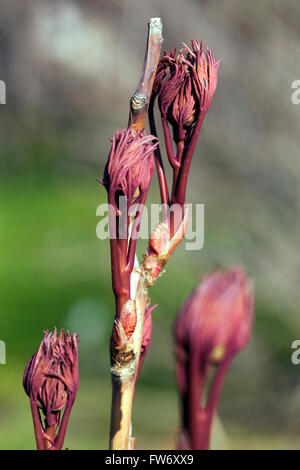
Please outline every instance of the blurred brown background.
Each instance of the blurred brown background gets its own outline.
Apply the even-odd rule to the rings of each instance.
[[[149,17],[160,16],[163,21],[164,49],[180,48],[181,42],[189,43],[191,38],[202,39],[221,60],[218,87],[204,125],[192,166],[188,196],[191,201],[205,203],[205,247],[199,252],[185,252],[182,245],[171,260],[166,273],[151,293],[152,302],[160,305],[154,312],[153,341],[143,368],[137,393],[134,420],[137,448],[173,448],[178,417],[172,349],[172,324],[179,305],[204,273],[218,266],[228,268],[237,263],[243,264],[254,281],[256,294],[256,323],[251,344],[235,361],[228,375],[216,424],[213,446],[219,448],[300,448],[300,368],[291,363],[291,342],[300,337],[299,188],[300,105],[291,104],[292,82],[300,78],[300,6],[298,1],[178,0],[110,0],[102,1],[48,0],[32,1],[2,0],[0,14],[0,79],[5,81],[7,89],[6,105],[0,105],[0,234],[1,252],[0,275],[0,337],[7,345],[7,365],[0,365],[0,445],[2,449],[35,448],[28,400],[20,385],[25,364],[40,342],[42,330],[54,326],[68,328],[80,334],[80,389],[71,418],[66,446],[75,449],[107,448],[110,399],[108,344],[113,314],[108,243],[96,239],[96,207],[106,200],[104,189],[94,181],[102,173],[109,148],[108,137],[127,125],[129,98],[136,88],[143,61]],[[156,177],[151,192],[151,201],[158,202]]]

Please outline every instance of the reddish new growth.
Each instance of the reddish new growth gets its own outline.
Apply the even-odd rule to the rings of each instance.
[[[107,189],[109,202],[114,205],[119,216],[118,197],[122,195],[126,197],[129,205],[140,202],[148,191],[154,169],[154,164],[152,154],[157,145],[157,139],[150,135],[148,137],[143,130],[135,133],[134,128],[130,128],[126,130],[117,131],[114,137],[111,141],[112,145],[106,165],[102,182]]]
[[[176,49],[172,50],[168,55],[165,51],[159,63],[154,84],[151,105],[149,109],[151,132],[156,136],[153,108],[155,98],[158,97],[158,102],[161,114],[166,150],[169,161],[173,169],[173,185],[170,201],[161,156],[158,149],[155,153],[163,203],[178,203],[182,206],[185,201],[186,184],[191,161],[205,115],[211,103],[212,97],[215,92],[217,84],[217,74],[219,63],[215,61],[213,54],[209,48],[204,52],[201,43],[194,39],[191,44],[191,48],[185,45],[176,56]],[[172,126],[176,152],[173,148],[169,125]]]
[[[143,326],[142,335],[141,349],[140,354],[138,366],[138,369],[136,377],[136,381],[137,381],[140,371],[147,352],[150,345],[152,333],[152,316],[151,314],[153,310],[158,306],[156,305],[150,307],[150,298],[148,298],[148,301],[145,310]]]
[[[144,130],[135,132],[134,126],[126,130],[117,131],[115,136],[112,140],[112,145],[101,183],[106,187],[110,206],[110,235],[112,270],[112,280],[116,301],[116,316],[112,336],[112,345],[114,349],[114,357],[117,362],[125,362],[132,359],[132,349],[129,342],[135,329],[137,318],[135,300],[130,298],[130,278],[134,265],[136,246],[140,222],[154,169],[153,152],[158,145],[157,138],[150,135],[146,135]],[[121,197],[125,198],[125,203],[121,204]]]
[[[156,283],[172,253],[185,235],[188,221],[188,210],[185,206],[185,194],[190,165],[202,124],[216,88],[218,64],[210,50],[204,52],[200,43],[194,39],[190,48],[185,45],[177,55],[175,50],[164,54],[158,64],[161,41],[161,22],[159,18],[151,19],[143,72],[137,91],[131,100],[129,129],[116,132],[102,181],[107,190],[110,207],[109,218],[113,289],[116,303],[116,312],[111,341],[111,349],[113,388],[111,431],[111,448],[129,449],[131,440],[129,434],[133,396],[138,373],[151,340],[151,319],[148,294],[148,288]],[[153,172],[152,152],[154,153],[162,204],[162,219],[151,233],[142,265],[136,262],[136,244],[142,214]],[[154,109],[156,98],[159,106],[168,160],[173,170],[172,191],[169,191],[156,132]],[[146,136],[143,130],[137,131],[144,125],[149,96],[151,96],[148,109],[151,136]],[[135,205],[135,212],[129,209]],[[122,196],[126,198],[125,206]]]
[[[188,207],[182,221],[181,218],[181,213],[177,219],[178,228],[175,234],[171,237],[170,227],[169,224],[163,223],[159,223],[152,232],[150,237],[146,255],[144,257],[143,268],[146,276],[146,280],[145,282],[147,286],[153,286],[163,271],[164,267],[177,246],[183,239],[187,228],[188,220]]]
[[[247,344],[251,331],[253,300],[251,288],[241,267],[236,267],[229,271],[216,271],[205,277],[197,288],[191,294],[181,309],[176,325],[176,339],[180,346],[193,352],[199,359],[200,368],[205,370],[217,356],[217,351],[221,358],[235,354]]]
[[[245,347],[250,337],[253,317],[253,296],[252,289],[242,268],[236,267],[229,271],[216,271],[209,276],[205,277],[202,282],[189,297],[182,307],[176,322],[175,335],[177,363],[177,380],[181,397],[182,415],[182,428],[181,443],[192,449],[205,449],[209,447],[209,439],[213,415],[216,409],[226,371],[235,354]],[[213,366],[217,367],[206,403],[202,404],[204,399],[203,394],[210,370]]]
[[[36,438],[38,449],[43,450],[47,449],[52,450],[58,450],[62,447],[70,413],[77,391],[79,378],[78,371],[78,341],[76,333],[71,336],[68,330],[66,335],[61,329],[59,336],[55,327],[54,332],[45,331],[43,339],[36,353],[32,356],[27,365],[24,373],[23,384],[25,390],[30,399]],[[61,416],[64,409],[63,417]]]
[[[117,131],[115,136],[112,140],[112,146],[109,154],[102,182],[108,191],[108,201],[117,212],[110,211],[110,236],[111,248],[113,289],[116,296],[117,310],[120,314],[122,306],[130,299],[130,275],[133,269],[138,231],[141,217],[154,169],[154,163],[152,154],[157,145],[157,139],[152,136],[147,136],[143,130],[136,133],[132,127],[127,130]],[[129,211],[133,204],[137,205],[135,216],[130,216]],[[119,202],[121,196],[125,197],[125,206],[121,208]]]

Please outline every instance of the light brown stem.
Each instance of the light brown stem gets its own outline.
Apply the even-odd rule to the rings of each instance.
[[[110,449],[115,450],[127,450],[131,448],[131,435],[130,437],[131,419],[132,407],[134,395],[134,376],[125,377],[123,378],[115,376],[112,379],[112,387],[113,389],[111,415],[110,442]]]
[[[162,23],[160,18],[151,18],[148,27],[148,37],[144,62],[142,73],[138,86],[130,101],[130,110],[128,127],[134,125],[136,130],[144,129],[147,116],[147,113],[152,91],[156,70],[160,55],[162,40],[163,42],[162,33]]]
[[[118,354],[118,361],[114,359],[116,357],[112,350],[112,364],[111,368],[113,393],[112,398],[110,436],[110,441],[109,448],[112,450],[132,450],[134,447],[134,439],[131,435],[131,418],[135,387],[135,380],[138,368],[141,345],[144,316],[147,297],[147,290],[144,285],[144,273],[139,270],[137,262],[136,267],[131,274],[131,287],[130,298],[136,302],[137,323],[129,345],[127,342],[123,363]],[[149,23],[147,44],[143,69],[139,84],[136,91],[130,101],[130,110],[128,126],[133,126],[136,131],[144,129],[157,66],[159,59],[162,41],[162,24],[160,18],[151,18]]]
[[[135,389],[135,380],[138,368],[142,337],[142,333],[145,309],[147,297],[147,290],[144,286],[144,277],[142,272],[136,267],[131,275],[132,287],[132,296],[136,301],[137,321],[135,330],[132,336],[132,350],[127,350],[133,354],[132,360],[124,363],[113,363],[111,368],[113,393],[112,398],[110,435],[110,443],[109,448],[112,450],[133,450],[132,443],[133,439],[130,434],[131,426],[131,418]]]

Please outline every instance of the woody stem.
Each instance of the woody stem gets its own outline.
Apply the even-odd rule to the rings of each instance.
[[[138,368],[142,337],[142,333],[147,297],[147,290],[141,288],[144,284],[143,276],[134,271],[132,274],[132,282],[133,288],[136,292],[135,298],[137,317],[137,323],[132,338],[132,344],[128,346],[131,348],[127,352],[131,353],[132,359],[126,360],[129,356],[124,354],[125,361],[122,363],[120,357],[118,361],[114,361],[114,352],[111,348],[112,356],[112,365],[111,369],[113,394],[112,395],[111,417],[110,436],[110,442],[109,446],[110,450],[131,450],[133,440],[130,434],[132,409],[135,391],[135,385]]]
[[[142,73],[138,86],[130,101],[130,110],[128,127],[134,125],[136,130],[144,129],[153,85],[157,66],[159,59],[162,41],[162,23],[160,18],[151,18],[148,27],[148,37],[144,62]]]
[[[110,437],[109,449],[114,450],[131,450],[134,441],[130,434],[132,409],[135,387],[135,380],[138,367],[141,345],[144,315],[147,296],[147,289],[143,289],[144,279],[142,274],[133,269],[131,273],[125,269],[126,275],[130,274],[130,298],[135,302],[137,319],[135,329],[129,341],[125,341],[118,349],[111,345],[111,355],[112,395]],[[130,101],[130,110],[128,127],[132,125],[136,132],[144,129],[157,66],[160,54],[162,39],[162,24],[160,18],[151,18],[149,23],[148,38],[142,75],[136,91]],[[132,240],[129,249],[129,259],[127,259],[128,266],[132,269],[136,240]],[[112,260],[116,261],[116,256],[112,252]],[[115,269],[120,269],[120,266],[115,266]]]
[[[124,377],[112,376],[112,403],[115,405],[111,407],[110,447],[111,450],[130,450],[130,443],[131,439],[130,432],[132,408],[134,396],[134,385],[135,381],[133,376],[126,376]]]

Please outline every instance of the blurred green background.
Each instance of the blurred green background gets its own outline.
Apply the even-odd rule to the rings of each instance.
[[[35,447],[29,401],[22,388],[22,375],[28,359],[38,346],[45,328],[68,328],[80,335],[80,385],[65,443],[71,449],[107,449],[110,405],[110,383],[108,345],[114,311],[110,279],[109,243],[96,239],[96,207],[106,200],[105,190],[95,181],[102,174],[109,148],[108,138],[127,124],[129,98],[136,88],[143,60],[148,17],[161,15],[164,25],[164,47],[169,50],[194,37],[203,40],[221,60],[218,87],[204,125],[192,166],[188,194],[190,201],[205,203],[205,246],[200,252],[186,251],[181,245],[169,263],[166,273],[151,291],[151,301],[160,305],[153,313],[153,338],[139,381],[134,410],[134,432],[137,449],[174,449],[178,415],[174,370],[172,335],[173,321],[180,304],[202,275],[217,266],[229,268],[238,263],[243,264],[255,282],[256,304],[256,322],[250,346],[234,362],[227,377],[214,430],[213,448],[269,449],[300,448],[300,367],[291,364],[291,342],[300,337],[299,190],[300,107],[291,103],[291,83],[300,78],[300,6],[298,1],[181,0],[31,1],[3,0],[0,14],[0,77],[7,85],[7,105],[0,105],[0,337],[7,345],[7,365],[0,365],[0,449],[30,449]],[[154,177],[150,200],[157,203],[157,181]]]

